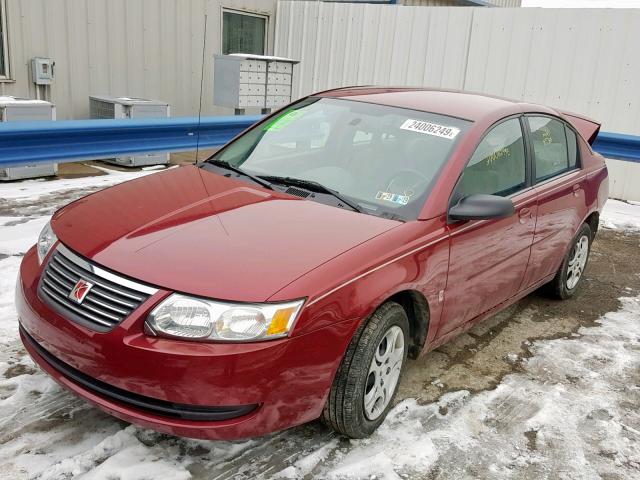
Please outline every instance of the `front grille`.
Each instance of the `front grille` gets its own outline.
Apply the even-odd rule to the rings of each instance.
[[[66,318],[96,331],[103,332],[111,330],[126,318],[157,290],[151,287],[126,279],[92,264],[78,256],[60,244],[50,257],[43,271],[38,288],[39,296],[46,304]],[[69,297],[71,293],[80,279],[93,285],[80,304]]]

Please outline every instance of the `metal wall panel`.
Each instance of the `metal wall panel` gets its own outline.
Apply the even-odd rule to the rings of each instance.
[[[488,3],[498,7],[506,7],[510,8],[519,7],[521,6],[521,0],[488,0]]]
[[[609,194],[610,198],[640,202],[640,163],[608,159],[606,161],[609,173]]]
[[[279,2],[276,31],[275,50],[278,54],[301,60],[294,79],[294,96],[299,97],[315,91],[346,85],[365,84],[430,85],[444,85],[456,88],[463,88],[471,22],[474,8],[434,8],[306,2]]]
[[[407,6],[458,6],[459,2],[456,0],[401,0],[397,3]]]
[[[640,56],[637,49],[640,44],[640,9],[557,9],[420,7],[280,1],[278,9],[275,54],[302,60],[295,79],[294,96],[299,97],[311,92],[345,85],[368,84],[418,85],[479,91],[558,107],[591,116],[603,122],[602,130],[640,135]]]
[[[30,79],[29,64],[31,58],[37,56],[52,57],[55,61],[55,79],[48,99],[56,103],[59,119],[88,118],[89,93],[116,96],[132,96],[164,100],[171,104],[173,115],[181,116],[198,114],[204,18],[208,14],[208,28],[203,103],[203,114],[225,114],[231,110],[213,106],[213,53],[221,53],[221,6],[268,15],[267,53],[273,53],[276,0],[7,0],[12,82],[0,82],[0,94],[35,98],[36,90]]]
[[[479,91],[542,103],[588,115],[602,121],[602,130],[639,135],[640,130],[640,95],[638,89],[640,82],[640,57],[636,51],[640,41],[640,10],[502,9],[475,9],[465,85],[465,89]]]
[[[463,6],[468,6],[468,2],[462,2],[458,0],[400,0],[396,3],[408,6],[459,6],[463,3]],[[485,3],[499,7],[521,7],[521,0],[485,0]]]

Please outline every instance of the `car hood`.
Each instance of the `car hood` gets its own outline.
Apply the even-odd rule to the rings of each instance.
[[[52,219],[52,227],[61,242],[79,254],[102,266],[129,277],[166,289],[220,299],[254,302],[263,301],[304,274],[344,252],[396,226],[398,222],[325,205],[257,187],[191,166],[187,166],[150,175],[109,188],[80,199],[59,211]]]

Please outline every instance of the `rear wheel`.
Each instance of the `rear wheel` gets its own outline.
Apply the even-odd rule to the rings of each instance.
[[[323,413],[323,421],[335,430],[351,438],[362,438],[370,435],[383,421],[390,408],[398,387],[401,374],[407,357],[409,333],[409,324],[407,316],[403,308],[395,302],[386,302],[360,326],[349,345],[333,382]]]
[[[574,238],[572,243],[555,277],[549,285],[551,293],[557,298],[562,299],[566,299],[574,295],[583,278],[589,255],[592,237],[592,233],[589,225],[583,224]]]

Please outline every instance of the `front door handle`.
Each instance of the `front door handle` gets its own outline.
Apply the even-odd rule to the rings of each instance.
[[[518,211],[519,222],[524,224],[527,220],[532,218],[532,213],[530,209],[531,208],[524,207]]]

